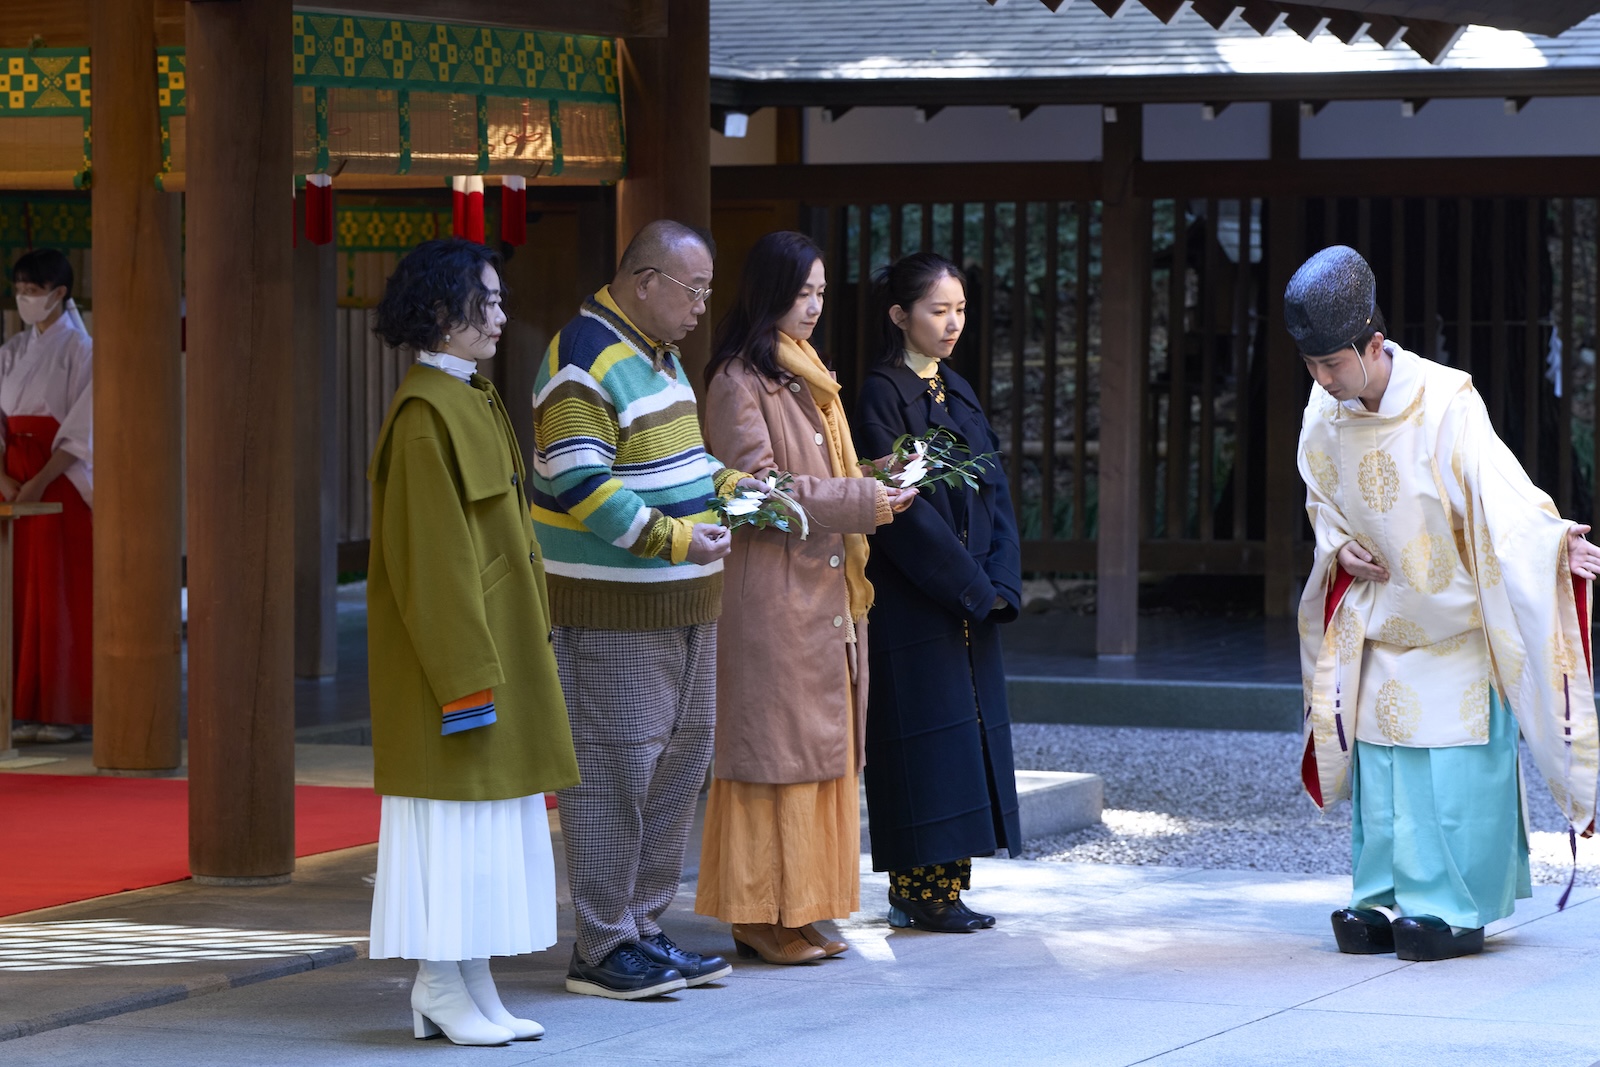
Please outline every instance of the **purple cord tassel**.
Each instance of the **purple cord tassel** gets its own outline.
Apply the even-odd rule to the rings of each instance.
[[[1567,904],[1575,884],[1578,863],[1577,856],[1577,833],[1575,827],[1569,825],[1569,840],[1572,856],[1572,869],[1567,886],[1558,900],[1558,911],[1562,911]],[[1565,744],[1568,754],[1568,773],[1570,779],[1570,768],[1572,739],[1570,692],[1570,681],[1568,676],[1563,674],[1563,686],[1565,702]]]
[[[1569,881],[1564,891],[1558,900],[1558,911],[1564,910],[1574,887],[1577,870],[1577,833],[1574,827],[1569,826],[1569,841],[1573,859],[1573,865]]]

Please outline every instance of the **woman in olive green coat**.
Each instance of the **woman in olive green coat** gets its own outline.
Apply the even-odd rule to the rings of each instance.
[[[475,364],[493,355],[503,322],[496,259],[486,247],[460,239],[425,243],[399,263],[377,311],[375,331],[389,344],[413,349],[417,359],[394,398],[372,458],[373,514],[368,583],[369,668],[376,789],[383,798],[370,956],[420,960],[411,999],[416,1037],[444,1033],[457,1044],[495,1044],[542,1035],[543,1027],[506,1011],[489,976],[488,958],[544,949],[556,941],[554,870],[543,793],[577,784],[578,773],[552,648],[544,573],[525,498],[521,453],[500,397]]]

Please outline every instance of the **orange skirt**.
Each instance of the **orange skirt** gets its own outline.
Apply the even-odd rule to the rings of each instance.
[[[694,911],[730,923],[776,923],[791,928],[826,919],[844,918],[860,907],[860,800],[856,774],[826,781],[777,785],[713,779],[707,805]],[[851,695],[850,737],[854,738],[854,701]],[[851,690],[848,667],[842,681]]]

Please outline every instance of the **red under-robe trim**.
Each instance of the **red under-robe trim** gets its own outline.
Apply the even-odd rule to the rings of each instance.
[[[1324,805],[1316,759],[1314,737],[1308,736],[1301,767],[1302,783],[1308,794],[1320,809]],[[1326,632],[1339,605],[1353,582],[1353,575],[1344,571],[1336,562],[1333,580],[1325,602],[1324,627]]]

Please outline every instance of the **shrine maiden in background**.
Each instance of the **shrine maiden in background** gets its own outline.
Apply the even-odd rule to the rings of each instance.
[[[1317,549],[1299,614],[1307,712],[1301,775],[1318,807],[1351,797],[1353,890],[1350,905],[1331,916],[1338,947],[1348,953],[1396,952],[1404,960],[1436,960],[1479,952],[1486,924],[1509,915],[1531,889],[1518,760],[1519,728],[1557,803],[1579,834],[1592,830],[1600,755],[1591,672],[1589,596],[1600,552],[1583,538],[1590,528],[1564,519],[1497,436],[1469,375],[1416,356],[1385,337],[1372,271],[1356,250],[1335,245],[1310,258],[1291,279],[1285,295],[1287,325],[1315,382],[1305,411],[1298,457]]]
[[[18,520],[14,537],[13,636],[15,659],[14,738],[19,741],[69,741],[83,733],[92,722],[92,653],[93,565],[92,540],[93,453],[92,342],[71,298],[74,274],[65,254],[53,249],[36,249],[19,258],[10,275],[23,330],[0,346],[0,416],[3,420],[4,473],[0,475],[0,496],[11,502],[51,502],[61,504],[61,513]]]

